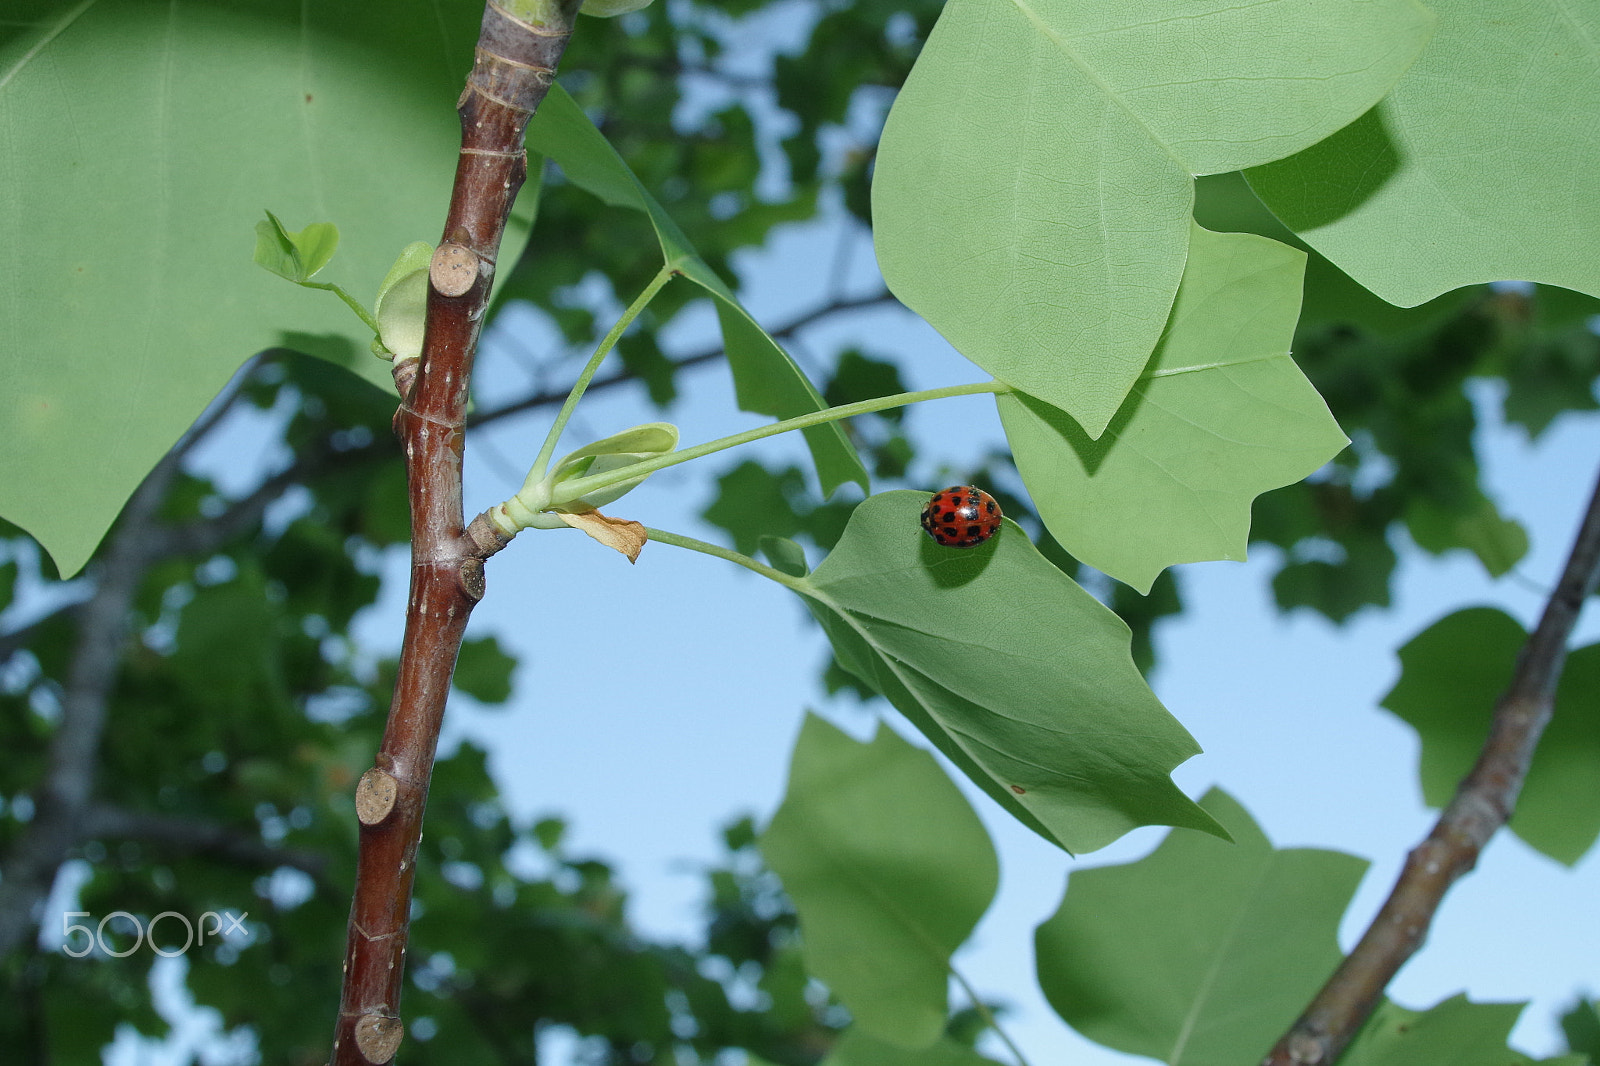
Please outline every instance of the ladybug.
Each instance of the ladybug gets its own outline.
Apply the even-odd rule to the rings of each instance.
[[[991,495],[974,486],[953,486],[933,494],[921,515],[921,527],[940,545],[958,548],[974,547],[990,539],[999,529],[1002,517],[1001,508]]]

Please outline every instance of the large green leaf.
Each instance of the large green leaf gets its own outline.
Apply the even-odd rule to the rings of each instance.
[[[808,715],[794,750],[785,799],[759,843],[766,860],[781,879],[799,914],[807,969],[829,987],[849,1009],[857,1028],[899,1047],[924,1048],[939,1038],[946,1024],[950,955],[964,942],[992,900],[998,885],[998,863],[987,833],[962,794],[930,755],[883,727],[864,745],[814,715]]]
[[[1245,558],[1252,500],[1261,493],[1302,479],[1334,456],[1348,443],[1321,399],[1288,354],[1299,306],[1301,253],[1262,236],[1214,233],[1194,226],[1190,256],[1166,332],[1122,410],[1098,440],[1091,440],[1068,414],[1031,395],[998,395],[997,405],[1018,466],[1041,517],[1056,539],[1078,558],[1146,593],[1163,567],[1186,561]]]
[[[1496,698],[1508,687],[1519,651],[1529,636],[1520,623],[1498,609],[1482,607],[1455,612],[1430,626],[1400,649],[1402,676],[1381,704],[1416,729],[1422,744],[1419,773],[1426,803],[1437,808],[1447,805],[1486,740]],[[1527,843],[1559,862],[1572,866],[1586,854],[1600,835],[1600,806],[1573,802],[1573,797],[1600,795],[1600,643],[1570,652],[1558,689],[1553,716],[1534,756],[1508,827]]]
[[[998,378],[1069,412],[1093,438],[1099,436],[1137,379],[1159,335],[1176,292],[1188,247],[1193,175],[1230,171],[1295,153],[1357,118],[1383,95],[1416,56],[1432,29],[1432,15],[1414,0],[1269,0],[1246,4],[1211,0],[1175,6],[1159,0],[950,0],[889,115],[881,143],[873,192],[875,237],[882,274],[896,295],[944,334],[958,350]]]
[[[1274,849],[1242,806],[1215,789],[1200,801],[1230,832],[1237,846],[1193,834],[1173,833],[1148,857],[1132,864],[1072,872],[1060,909],[1036,929],[1036,954],[1040,986],[1059,1014],[1083,1035],[1120,1051],[1153,1057],[1173,1066],[1231,1066],[1259,1059],[1297,1015],[1341,957],[1336,938],[1339,920],[1365,870],[1366,862],[1338,852],[1308,849]]]
[[[1538,1061],[1508,1048],[1509,1034],[1526,1004],[1516,1003],[1472,1003],[1462,994],[1441,1002],[1426,1012],[1414,1011],[1385,1000],[1377,1008],[1339,1060],[1340,1066],[1532,1066],[1537,1062],[1552,1066],[1585,1066],[1588,1060],[1583,1054],[1571,1054]]]
[[[0,185],[0,238],[16,252],[0,296],[7,398],[0,406],[0,512],[40,539],[64,575],[78,571],[134,487],[246,358],[265,347],[287,345],[345,363],[380,384],[386,367],[366,353],[371,337],[337,299],[271,278],[251,262],[256,223],[269,207],[292,229],[329,219],[341,229],[340,255],[321,277],[369,294],[399,249],[413,238],[435,234],[446,204],[459,131],[453,107],[470,64],[482,6],[474,0],[380,5],[259,0],[246,6],[203,3],[72,3],[31,0],[7,15],[9,37],[0,47],[0,158],[28,163]],[[510,233],[504,255],[513,260],[523,237]]]
[[[1013,522],[976,549],[940,548],[921,532],[918,519],[927,495],[899,490],[875,495],[857,506],[838,545],[812,574],[792,581],[828,635],[840,664],[885,696],[982,789],[1024,823],[1073,852],[1094,851],[1141,824],[1167,824],[1221,833],[1215,821],[1182,793],[1167,775],[1200,748],[1158,701],[1131,661],[1129,629],[1120,619],[1044,558]]]
[[[705,290],[714,300],[741,409],[782,419],[825,409],[828,405],[792,358],[756,323],[727,286],[700,257],[684,233],[645,188],[568,93],[555,85],[527,130],[528,146],[560,163],[564,174],[574,183],[609,204],[646,213],[660,243],[664,263]],[[848,481],[868,490],[869,478],[840,424],[830,423],[803,430],[826,495]]]
[[[1463,284],[1508,279],[1538,281],[1600,295],[1600,142],[1592,133],[1600,106],[1600,11],[1594,5],[1542,0],[1509,5],[1488,0],[1429,0],[1440,14],[1438,34],[1388,97],[1359,121],[1298,155],[1249,171],[1251,185],[1286,224],[1355,279],[1392,303],[1410,307]]]

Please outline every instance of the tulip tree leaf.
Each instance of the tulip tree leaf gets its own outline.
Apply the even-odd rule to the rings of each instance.
[[[1464,994],[1453,997],[1426,1011],[1413,1011],[1386,1000],[1381,1002],[1339,1060],[1340,1066],[1533,1066],[1537,1061],[1552,1066],[1584,1066],[1588,1060],[1583,1054],[1571,1054],[1538,1061],[1508,1048],[1509,1035],[1526,1003],[1471,1003]]]
[[[829,987],[849,1009],[857,1028],[899,1047],[926,1048],[942,1035],[946,1021],[950,955],[964,942],[993,899],[998,886],[998,863],[988,835],[965,798],[928,752],[914,747],[885,727],[863,745],[813,714],[807,716],[794,751],[786,797],[759,843],[768,864],[778,874],[799,915],[806,968]]]
[[[828,405],[792,358],[754,320],[715,272],[702,260],[687,237],[643,185],[565,90],[555,85],[527,129],[527,146],[556,161],[570,181],[611,205],[636,210],[647,215],[661,245],[664,263],[706,291],[715,303],[740,408],[780,419],[825,409]],[[839,424],[832,423],[803,430],[826,495],[848,481],[869,489],[869,477]]]
[[[1181,18],[1159,0],[950,0],[886,120],[872,194],[875,239],[881,270],[893,293],[937,328],[958,350],[996,377],[1069,413],[1093,439],[1099,437],[1133,386],[1160,334],[1178,286],[1188,247],[1193,175],[1233,171],[1299,152],[1354,120],[1378,101],[1417,55],[1432,30],[1433,16],[1415,0],[1270,0],[1246,4],[1209,0],[1186,5]]]
[[[298,232],[290,232],[271,211],[266,211],[267,219],[256,222],[257,240],[254,262],[271,272],[293,282],[300,283],[309,280],[330,261],[338,245],[338,228],[330,223],[313,223]]]
[[[1439,14],[1438,33],[1387,98],[1357,122],[1303,152],[1249,171],[1249,182],[1274,213],[1311,245],[1363,285],[1395,304],[1408,307],[1471,283],[1515,279],[1543,282],[1600,296],[1600,268],[1593,251],[1600,241],[1600,139],[1591,134],[1600,103],[1600,13],[1593,5],[1537,0],[1511,5],[1485,0],[1429,0]]]
[[[1381,704],[1417,730],[1422,746],[1419,773],[1426,803],[1443,808],[1473,764],[1487,736],[1495,701],[1509,684],[1517,657],[1528,635],[1520,623],[1498,609],[1483,607],[1455,612],[1430,626],[1400,649],[1401,677]],[[1600,833],[1600,808],[1572,804],[1573,795],[1600,795],[1600,643],[1571,651],[1559,682],[1552,719],[1535,753],[1508,827],[1529,845],[1560,862],[1571,866],[1588,853]]]
[[[1363,874],[1366,862],[1341,853],[1311,849],[1275,849],[1240,805],[1218,789],[1200,802],[1233,835],[1234,845],[1196,834],[1173,833],[1148,857],[1127,865],[1073,871],[1059,910],[1036,929],[1035,948],[1040,986],[1056,1011],[1074,1028],[1097,1043],[1178,1066],[1230,1066],[1262,1056],[1320,986],[1341,957],[1336,937],[1339,921]]]
[[[1220,826],[1172,784],[1170,770],[1200,750],[1192,738],[1160,704],[1132,662],[1128,626],[1037,552],[1020,527],[1008,521],[990,541],[971,549],[940,548],[918,526],[925,493],[898,491],[874,495],[856,508],[837,546],[810,575],[785,582],[801,594],[829,637],[840,664],[889,700],[982,789],[1024,823],[1074,853],[1094,850],[1145,824],[1177,825],[1221,834]]]
[[[481,4],[309,5],[283,0],[237,5],[82,4],[44,0],[0,42],[0,156],[30,160],[27,178],[0,186],[0,237],[28,263],[0,287],[0,315],[8,336],[5,397],[0,407],[0,513],[39,539],[64,575],[79,570],[137,484],[249,356],[285,344],[341,363],[393,394],[386,365],[367,354],[370,336],[339,301],[270,279],[251,262],[255,226],[268,206],[288,225],[329,218],[340,227],[339,257],[320,277],[369,293],[398,249],[436,221],[449,195],[449,160],[459,147],[459,124],[452,110],[478,34]],[[309,273],[331,248],[314,227],[300,266]],[[525,240],[525,222],[509,230],[501,254],[511,262]]]
[[[1288,354],[1298,310],[1302,253],[1260,236],[1213,233],[1195,226],[1190,257],[1167,330],[1121,412],[1098,440],[1091,440],[1068,415],[1031,395],[997,395],[997,405],[1020,471],[1042,519],[1058,541],[1081,560],[1146,593],[1162,568],[1179,562],[1245,558],[1252,500],[1260,493],[1298,481],[1323,465],[1348,443],[1324,403]]]

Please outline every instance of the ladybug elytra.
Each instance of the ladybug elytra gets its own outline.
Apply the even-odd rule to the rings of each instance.
[[[999,528],[1002,517],[1001,508],[991,495],[974,486],[953,486],[934,493],[921,514],[921,527],[939,544],[950,547],[970,548],[989,540]]]

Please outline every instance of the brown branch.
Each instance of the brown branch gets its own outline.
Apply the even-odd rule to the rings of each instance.
[[[123,840],[136,840],[159,845],[176,852],[198,854],[245,866],[266,868],[289,867],[307,873],[323,891],[332,891],[332,885],[324,877],[328,861],[326,856],[316,852],[273,846],[252,833],[214,822],[133,810],[97,802],[85,810],[79,824],[81,840],[101,838]]]
[[[91,801],[110,695],[126,638],[133,599],[150,563],[150,528],[156,512],[178,472],[183,455],[200,435],[191,433],[153,468],[127,503],[94,574],[94,593],[73,608],[79,629],[60,699],[60,715],[51,738],[44,778],[33,794],[36,814],[0,864],[0,958],[9,954],[33,929],[60,865],[82,838],[80,826]]]
[[[472,363],[506,220],[526,174],[524,128],[550,87],[576,18],[579,0],[528,0],[506,4],[521,13],[517,18],[493,2],[486,5],[474,66],[458,106],[463,136],[452,197],[440,245],[432,257],[424,351],[419,365],[396,367],[402,402],[394,422],[407,462],[412,529],[412,579],[394,699],[375,766],[363,775],[355,795],[361,827],[356,889],[351,908],[341,1000],[332,1055],[333,1066],[388,1063],[404,1034],[399,1014],[411,897],[422,818],[444,707],[467,618],[483,592],[483,560],[494,545],[479,546],[463,529],[461,467],[467,393]]]
[[[1422,943],[1446,890],[1473,866],[1488,840],[1510,817],[1540,737],[1551,716],[1556,688],[1564,665],[1570,633],[1600,574],[1600,486],[1597,482],[1559,583],[1548,599],[1538,625],[1521,649],[1509,688],[1496,704],[1489,734],[1476,763],[1426,839],[1410,852],[1391,894],[1358,943],[1300,1017],[1263,1060],[1263,1066],[1326,1066],[1336,1061],[1377,1004],[1390,980]]]

